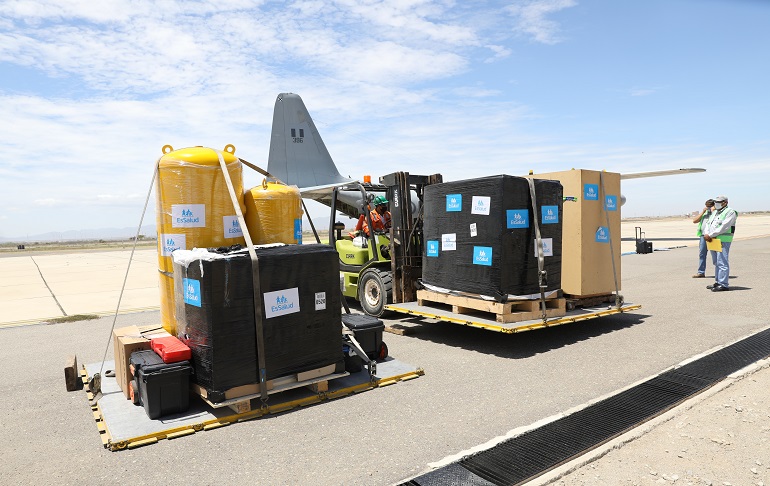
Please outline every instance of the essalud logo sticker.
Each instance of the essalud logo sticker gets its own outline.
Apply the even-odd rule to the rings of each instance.
[[[473,255],[473,264],[478,265],[491,266],[492,264],[493,248],[491,247],[474,246]]]
[[[161,256],[165,257],[167,256],[171,256],[173,251],[180,249],[186,249],[186,234],[161,234],[159,236],[161,244]]]
[[[541,218],[542,224],[557,224],[559,221],[559,217],[558,206],[542,206],[541,211]]]
[[[508,229],[517,228],[529,228],[529,211],[526,209],[514,209],[510,210],[506,210],[506,226]]]
[[[202,301],[200,287],[200,281],[198,280],[185,278],[183,279],[184,297],[184,302],[197,307],[201,307]]]
[[[439,240],[427,240],[426,243],[426,255],[429,257],[439,257]]]
[[[609,241],[609,232],[607,228],[602,226],[600,226],[597,230],[595,236],[595,241],[601,243],[608,243]]]
[[[263,293],[263,299],[265,310],[265,318],[270,318],[293,313],[300,312],[300,304],[299,300],[298,287]]]
[[[446,197],[446,212],[461,212],[462,208],[462,194],[447,194]]]
[[[584,200],[593,200],[598,201],[599,192],[597,184],[584,184]]]

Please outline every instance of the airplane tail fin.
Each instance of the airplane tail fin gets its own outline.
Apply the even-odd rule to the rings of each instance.
[[[292,93],[280,93],[276,100],[274,111],[267,171],[284,183],[298,186],[301,190],[314,188],[327,187],[351,182],[353,180],[342,176],[339,172],[321,138],[300,96]]]

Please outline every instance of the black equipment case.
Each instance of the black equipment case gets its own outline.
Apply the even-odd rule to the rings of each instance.
[[[369,358],[374,360],[378,360],[382,344],[382,339],[384,328],[384,322],[372,316],[360,314],[350,314],[342,313],[342,321],[345,326],[353,332],[355,339],[361,346]]]
[[[133,383],[134,393],[138,392],[141,403],[150,419],[155,419],[165,415],[186,411],[189,406],[190,374],[193,370],[188,360],[174,363],[164,363],[161,357],[152,350],[134,351],[129,358],[133,369],[134,377]]]

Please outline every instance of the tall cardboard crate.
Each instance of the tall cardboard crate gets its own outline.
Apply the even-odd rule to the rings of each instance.
[[[615,277],[617,280],[617,290],[621,289],[621,261],[620,257],[621,229],[621,211],[620,174],[581,169],[573,169],[568,171],[537,174],[530,176],[539,179],[550,179],[559,181],[563,187],[563,194],[566,199],[563,206],[562,263],[561,285],[564,293],[576,297],[586,297],[612,294],[616,289]],[[578,200],[572,201],[572,196]]]

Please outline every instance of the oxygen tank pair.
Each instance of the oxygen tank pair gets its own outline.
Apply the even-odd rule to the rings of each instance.
[[[161,321],[163,328],[176,336],[175,301],[172,252],[177,249],[207,248],[245,244],[245,239],[220,164],[220,156],[225,163],[241,212],[244,216],[249,234],[254,244],[278,243],[301,244],[301,226],[302,210],[300,193],[296,187],[266,181],[244,193],[241,160],[235,156],[235,147],[229,144],[221,151],[203,147],[193,147],[175,150],[167,144],[159,161],[155,187]]]

